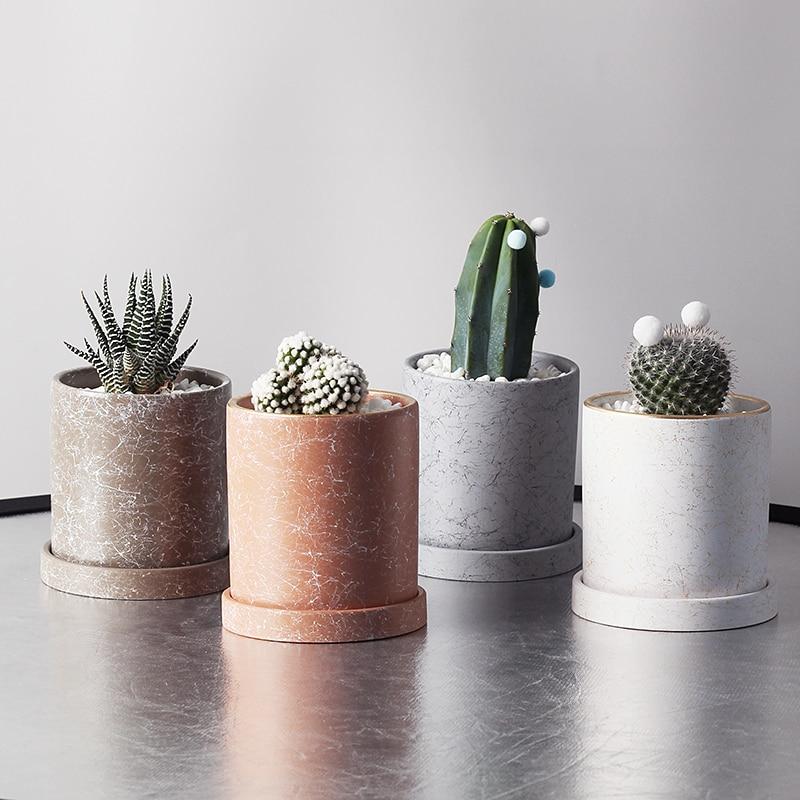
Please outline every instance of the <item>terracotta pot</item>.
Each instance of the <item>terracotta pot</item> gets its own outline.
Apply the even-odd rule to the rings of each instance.
[[[75,594],[117,599],[165,599],[217,592],[228,586],[226,465],[225,458],[225,407],[231,393],[229,378],[219,373],[188,367],[181,375],[215,387],[199,392],[154,395],[108,394],[90,390],[100,384],[93,368],[64,371],[53,378],[51,397],[51,490],[52,512],[51,540],[43,547],[41,569],[42,580],[51,587]]]
[[[583,446],[584,569],[574,577],[573,609],[578,615],[597,622],[624,627],[663,630],[707,630],[740,627],[768,620],[777,613],[774,588],[767,575],[768,485],[770,442],[770,406],[762,399],[731,395],[732,412],[706,416],[664,416],[608,410],[602,404],[630,396],[616,392],[591,397],[584,403]]]
[[[460,381],[428,374],[416,369],[417,360],[428,353],[418,353],[405,361],[404,388],[420,403],[420,573],[427,576],[466,581],[514,581],[552,576],[576,568],[581,562],[581,530],[572,520],[579,402],[579,371],[576,363],[557,355],[535,352],[533,362],[555,364],[565,374],[541,381],[507,382]]]
[[[426,617],[425,593],[417,586],[418,405],[407,396],[372,392],[401,404],[400,408],[367,414],[327,415],[273,415],[253,410],[249,397],[236,398],[228,404],[228,466],[230,497],[231,587],[223,595],[223,625],[231,631],[255,638],[311,642],[350,641],[383,638],[407,633],[425,625]]]

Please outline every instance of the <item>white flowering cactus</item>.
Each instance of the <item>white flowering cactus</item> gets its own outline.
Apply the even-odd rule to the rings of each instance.
[[[272,368],[255,380],[251,388],[252,402],[255,410],[271,413],[288,414],[300,413],[298,381],[296,377],[284,369]]]
[[[321,356],[329,354],[338,354],[337,350],[301,331],[293,336],[287,337],[279,344],[276,361],[278,368],[286,370],[289,374],[298,375],[312,362],[318,360]]]
[[[354,413],[359,410],[359,406],[367,390],[368,383],[365,374],[359,365],[338,354],[326,354],[305,368],[300,388],[301,411],[305,414],[323,414]]]
[[[279,346],[276,361],[276,366],[256,379],[252,386],[252,401],[254,409],[268,413],[285,414],[334,414],[354,413],[358,411],[367,393],[368,383],[364,372],[359,365],[344,356],[336,349],[309,336],[303,331],[293,336],[285,338]]]

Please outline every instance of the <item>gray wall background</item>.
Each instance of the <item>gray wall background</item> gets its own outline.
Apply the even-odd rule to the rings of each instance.
[[[553,230],[540,244],[540,263],[558,271],[558,286],[544,294],[537,347],[573,357],[583,368],[583,394],[623,386],[622,361],[633,321],[644,312],[675,320],[685,301],[702,298],[738,352],[739,390],[767,397],[774,407],[773,501],[798,504],[799,277],[800,147],[798,5],[790,2],[290,2],[7,2],[0,5],[0,331],[3,359],[1,497],[47,492],[48,396],[50,374],[78,362],[60,343],[89,333],[78,291],[98,288],[106,270],[120,304],[131,270],[169,271],[180,299],[190,290],[196,299],[189,334],[201,338],[193,362],[229,372],[239,393],[270,363],[280,337],[303,328],[338,345],[362,363],[376,387],[398,387],[404,355],[450,341],[452,293],[469,239],[486,215],[507,210],[550,217]]]

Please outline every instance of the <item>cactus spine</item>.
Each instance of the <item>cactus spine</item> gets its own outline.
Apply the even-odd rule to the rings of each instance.
[[[531,363],[533,344],[539,312],[539,277],[536,259],[536,237],[528,224],[510,213],[494,216],[483,223],[470,244],[455,295],[456,314],[451,349],[453,369],[463,368],[468,379],[488,374],[490,378],[504,377],[510,380],[527,376]],[[518,230],[525,236],[516,235],[516,244],[525,239],[519,250],[509,245],[509,235]]]

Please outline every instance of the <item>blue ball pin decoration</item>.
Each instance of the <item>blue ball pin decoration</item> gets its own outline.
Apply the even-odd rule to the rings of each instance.
[[[544,269],[539,271],[539,281],[540,287],[545,289],[550,288],[556,283],[556,275],[554,271],[549,269]]]

